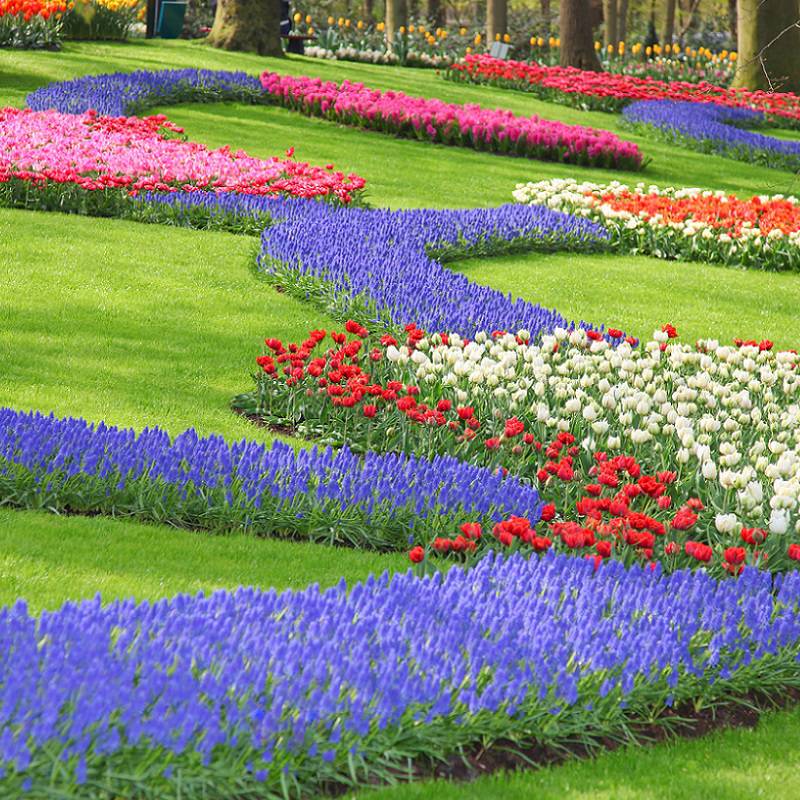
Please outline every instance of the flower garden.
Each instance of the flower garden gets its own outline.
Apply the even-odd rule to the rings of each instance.
[[[46,52],[4,56],[20,76],[4,94],[0,116],[0,237],[7,274],[0,418],[0,795],[12,797],[166,797],[457,796],[468,778],[477,797],[497,797],[515,781],[527,795],[563,796],[563,784],[592,786],[609,748],[646,765],[636,798],[673,780],[657,760],[685,744],[644,745],[764,716],[755,731],[718,732],[706,747],[706,765],[770,730],[777,745],[760,747],[761,773],[800,789],[780,755],[798,725],[794,702],[800,687],[800,404],[798,340],[800,201],[792,195],[797,97],[755,95],[621,75],[599,81],[470,56],[445,76],[391,67],[327,62],[212,53],[202,70],[192,45],[148,42],[126,47],[69,45],[90,64],[48,63]],[[492,777],[488,772],[568,761],[589,754],[598,760]]]

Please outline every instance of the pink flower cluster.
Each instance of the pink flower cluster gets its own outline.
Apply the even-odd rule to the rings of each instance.
[[[636,145],[622,140],[610,132],[531,117],[516,116],[509,110],[483,108],[472,104],[451,104],[440,100],[409,96],[399,92],[382,92],[348,81],[338,84],[308,77],[295,77],[266,72],[260,77],[264,90],[283,106],[340,123],[410,138],[539,159],[560,161],[590,166],[629,169],[640,169],[643,165],[642,157]]]
[[[363,178],[334,171],[332,165],[322,167],[280,158],[259,159],[226,147],[213,150],[178,137],[183,131],[161,115],[145,117],[102,117],[91,111],[80,115],[4,108],[0,110],[0,183],[16,178],[40,185],[48,183],[72,184],[86,190],[121,188],[133,193],[144,191],[172,192],[206,190],[260,195],[279,194],[309,198],[329,196],[347,204],[366,183]]]
[[[790,120],[800,121],[800,97],[790,92],[769,92],[727,88],[704,82],[694,83],[662,80],[605,72],[597,72],[568,67],[548,66],[542,64],[499,59],[486,55],[467,55],[464,61],[451,67],[450,77],[511,88],[527,89],[547,96],[557,94],[576,97],[580,101],[591,101],[590,106],[614,111],[633,101],[664,99],[714,104],[731,107],[745,107]]]

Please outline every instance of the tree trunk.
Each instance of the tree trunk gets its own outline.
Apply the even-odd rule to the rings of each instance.
[[[387,44],[391,50],[394,43],[395,35],[398,31],[400,27],[407,25],[407,9],[406,0],[386,0],[385,7],[385,35]]]
[[[674,36],[676,0],[666,0],[665,13],[665,19],[662,38],[662,45],[672,44]]]
[[[604,45],[607,49],[609,45],[616,47],[618,40],[619,42],[617,28],[617,0],[603,0],[604,34]]]
[[[371,22],[374,17],[374,0],[363,0],[363,14],[365,22]]]
[[[428,21],[436,27],[443,27],[445,23],[445,18],[444,9],[440,0],[427,0],[426,14]]]
[[[487,45],[491,46],[498,36],[502,39],[503,35],[507,32],[507,0],[487,0],[486,21]]]
[[[735,44],[737,41],[737,0],[728,0],[728,21],[732,39]]]
[[[624,42],[626,40],[627,32],[627,22],[629,6],[628,0],[619,0],[619,4],[617,16],[617,31],[618,41]]]
[[[590,12],[589,0],[560,0],[560,36],[561,40],[560,55],[560,65],[565,66],[572,66],[589,70],[599,71],[601,67],[594,48],[594,43]]]
[[[800,92],[800,28],[796,25],[800,17],[800,2],[796,0],[738,0],[738,68],[732,86],[752,89]]]
[[[244,51],[252,51],[264,56],[282,56],[280,30],[281,0],[219,0],[212,29],[208,37],[208,42],[214,46],[227,50]]]
[[[552,13],[551,0],[541,0],[541,12],[543,20],[543,25],[544,29],[543,32],[545,36],[549,36],[551,32],[552,22]]]
[[[680,26],[678,38],[682,40],[691,28],[694,23],[696,13],[699,8],[701,0],[691,0],[687,4],[686,9],[679,5],[680,15]],[[688,15],[685,22],[683,17],[684,9]]]

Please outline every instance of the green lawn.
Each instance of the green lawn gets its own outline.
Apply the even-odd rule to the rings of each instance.
[[[10,604],[20,597],[25,598],[32,612],[59,607],[65,600],[78,600],[100,594],[106,599],[131,597],[152,600],[181,593],[196,593],[246,586],[305,589],[311,582],[326,586],[335,584],[343,577],[350,583],[387,570],[406,569],[409,561],[403,554],[381,555],[373,552],[334,548],[314,544],[261,539],[248,535],[213,535],[107,518],[59,517],[43,513],[0,509],[0,605]]]
[[[265,335],[297,340],[312,327],[332,324],[316,309],[278,293],[257,279],[252,268],[256,239],[115,221],[0,210],[0,404],[138,427],[159,425],[175,433],[193,425],[201,432],[268,440],[270,435],[229,413],[229,398],[248,387],[254,359]],[[24,596],[35,611],[88,596],[151,598],[245,584],[281,587],[357,580],[371,572],[406,568],[406,558],[236,536],[220,537],[103,518],[68,518],[0,510],[0,604]],[[607,322],[644,337],[664,321],[672,321],[686,337],[768,337],[787,347],[800,340],[799,277],[613,255],[529,254],[455,264],[472,279],[557,308],[567,316]],[[266,157],[295,145],[298,158],[358,172],[368,179],[370,202],[395,207],[493,205],[508,201],[515,183],[552,176],[583,176],[596,180],[637,180],[639,176],[517,159],[436,146],[342,128],[272,107],[194,105],[163,109],[195,139],[216,146],[226,144]],[[363,797],[428,797],[727,798],[800,796],[797,776],[800,712],[771,715],[757,731],[725,733],[701,741],[611,754],[596,760],[503,779],[491,778],[469,786],[427,785],[368,794]],[[280,61],[224,53],[186,42],[139,42],[127,44],[71,44],[61,53],[0,53],[0,104],[22,105],[27,92],[51,80],[108,71],[185,66],[278,71],[362,80],[372,86],[489,105],[617,130],[616,117],[546,104],[524,94],[446,83],[430,71],[334,63],[296,58]],[[640,178],[662,184],[693,184],[746,193],[793,192],[796,178],[790,174],[681,150],[622,131],[655,160]]]
[[[488,776],[466,785],[441,782],[431,782],[363,793],[360,800],[751,800],[762,797],[789,800],[800,796],[800,710],[766,714],[755,729],[723,730],[697,740],[680,740],[646,749],[632,747],[605,754],[591,760],[573,762],[536,771]]]

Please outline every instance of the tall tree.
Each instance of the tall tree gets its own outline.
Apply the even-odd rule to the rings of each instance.
[[[738,0],[738,67],[733,86],[754,89],[800,92],[800,0]]]
[[[407,24],[407,16],[408,16],[406,0],[386,0],[385,5],[385,33],[386,41],[390,49],[394,43],[395,36],[399,29]]]
[[[619,3],[617,15],[617,31],[618,41],[625,41],[627,34],[627,27],[629,7],[629,0],[619,0]]]
[[[617,27],[617,0],[603,0],[604,34],[604,45],[607,49],[609,45],[616,47],[617,42],[619,41]]]
[[[676,0],[666,0],[664,25],[662,37],[662,43],[665,45],[669,44],[671,45],[673,41],[675,24]]]
[[[281,0],[218,0],[213,26],[208,38],[210,44],[227,50],[244,51],[252,51],[265,56],[279,56],[283,55],[280,34]]]
[[[487,0],[486,21],[487,42],[491,44],[499,35],[501,39],[507,31],[507,0]]]
[[[572,66],[590,70],[599,71],[601,67],[595,51],[589,0],[561,0],[559,17],[561,45],[560,50],[560,62],[562,66]]]
[[[728,21],[732,39],[735,43],[737,40],[737,0],[728,0]]]
[[[363,11],[362,11],[365,22],[369,23],[373,20],[374,12],[374,0],[363,0]]]
[[[543,20],[543,33],[548,36],[550,36],[552,24],[552,11],[551,0],[541,0],[541,12]]]

